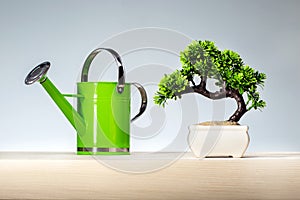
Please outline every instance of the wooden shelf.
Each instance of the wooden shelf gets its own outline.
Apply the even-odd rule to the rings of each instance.
[[[215,158],[197,159],[190,153],[183,154],[169,153],[135,153],[129,156],[78,156],[71,153],[24,153],[0,152],[0,199],[198,199],[296,199],[300,199],[300,153],[266,153],[248,154],[243,158],[236,159],[230,158]]]

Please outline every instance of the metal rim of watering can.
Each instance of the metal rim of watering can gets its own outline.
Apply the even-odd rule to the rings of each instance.
[[[123,67],[120,55],[114,50],[109,48],[97,48],[90,53],[86,59],[83,66],[81,76],[81,82],[88,82],[88,75],[90,67],[91,64],[96,55],[104,50],[104,51],[108,51],[114,58],[118,67],[118,80],[117,91],[118,93],[122,93],[124,90],[125,84],[125,80],[124,67]]]
[[[41,82],[45,81],[47,77],[46,76],[48,70],[49,70],[51,63],[47,61],[45,61],[37,66],[32,70],[30,72],[25,79],[25,83],[26,85],[30,85],[38,81]]]
[[[91,147],[77,147],[77,151],[80,152],[89,152],[93,153],[106,152],[130,152],[129,148],[107,148]]]

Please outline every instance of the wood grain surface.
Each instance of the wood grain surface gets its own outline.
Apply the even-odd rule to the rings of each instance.
[[[250,154],[241,159],[223,158],[196,159],[189,153],[172,163],[153,172],[135,174],[122,172],[110,168],[102,164],[98,160],[88,156],[82,157],[71,154],[17,153],[0,152],[0,199],[7,199],[198,199],[278,199],[282,200],[293,199],[300,199],[300,153],[270,154]],[[133,165],[138,169],[144,165],[147,155],[140,159],[135,159],[129,156],[124,159],[113,158],[112,160],[124,165]],[[152,161],[167,160],[171,154],[156,154]],[[107,161],[112,158],[106,157]]]

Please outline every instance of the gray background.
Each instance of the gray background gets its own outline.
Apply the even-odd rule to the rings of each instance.
[[[73,92],[80,68],[87,54],[99,44],[111,36],[130,29],[148,27],[161,27],[175,30],[185,34],[192,38],[203,40],[207,39],[215,41],[220,49],[228,48],[239,52],[246,63],[261,71],[266,73],[268,78],[261,97],[267,101],[267,107],[263,112],[255,111],[246,114],[240,122],[249,125],[251,141],[248,151],[300,151],[300,134],[297,126],[299,122],[299,99],[300,71],[299,67],[300,31],[300,1],[281,1],[269,0],[247,1],[215,1],[168,0],[162,1],[118,0],[112,1],[68,0],[32,1],[0,0],[0,54],[1,94],[0,103],[1,107],[0,146],[0,151],[75,151],[76,141],[75,132],[38,84],[27,88],[24,84],[24,78],[33,66],[45,60],[50,60],[53,66],[49,73],[55,83],[60,90],[68,93]],[[144,150],[142,144],[137,144],[132,150]],[[230,107],[235,103],[225,101]],[[212,116],[203,112],[201,116]],[[201,121],[210,119],[198,117]]]

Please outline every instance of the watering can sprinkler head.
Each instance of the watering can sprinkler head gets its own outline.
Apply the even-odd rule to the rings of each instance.
[[[50,62],[47,61],[42,63],[36,67],[29,73],[25,79],[25,83],[26,85],[30,85],[38,81],[39,82],[41,83],[45,81],[47,77],[46,76],[48,69],[49,71],[50,66]]]

